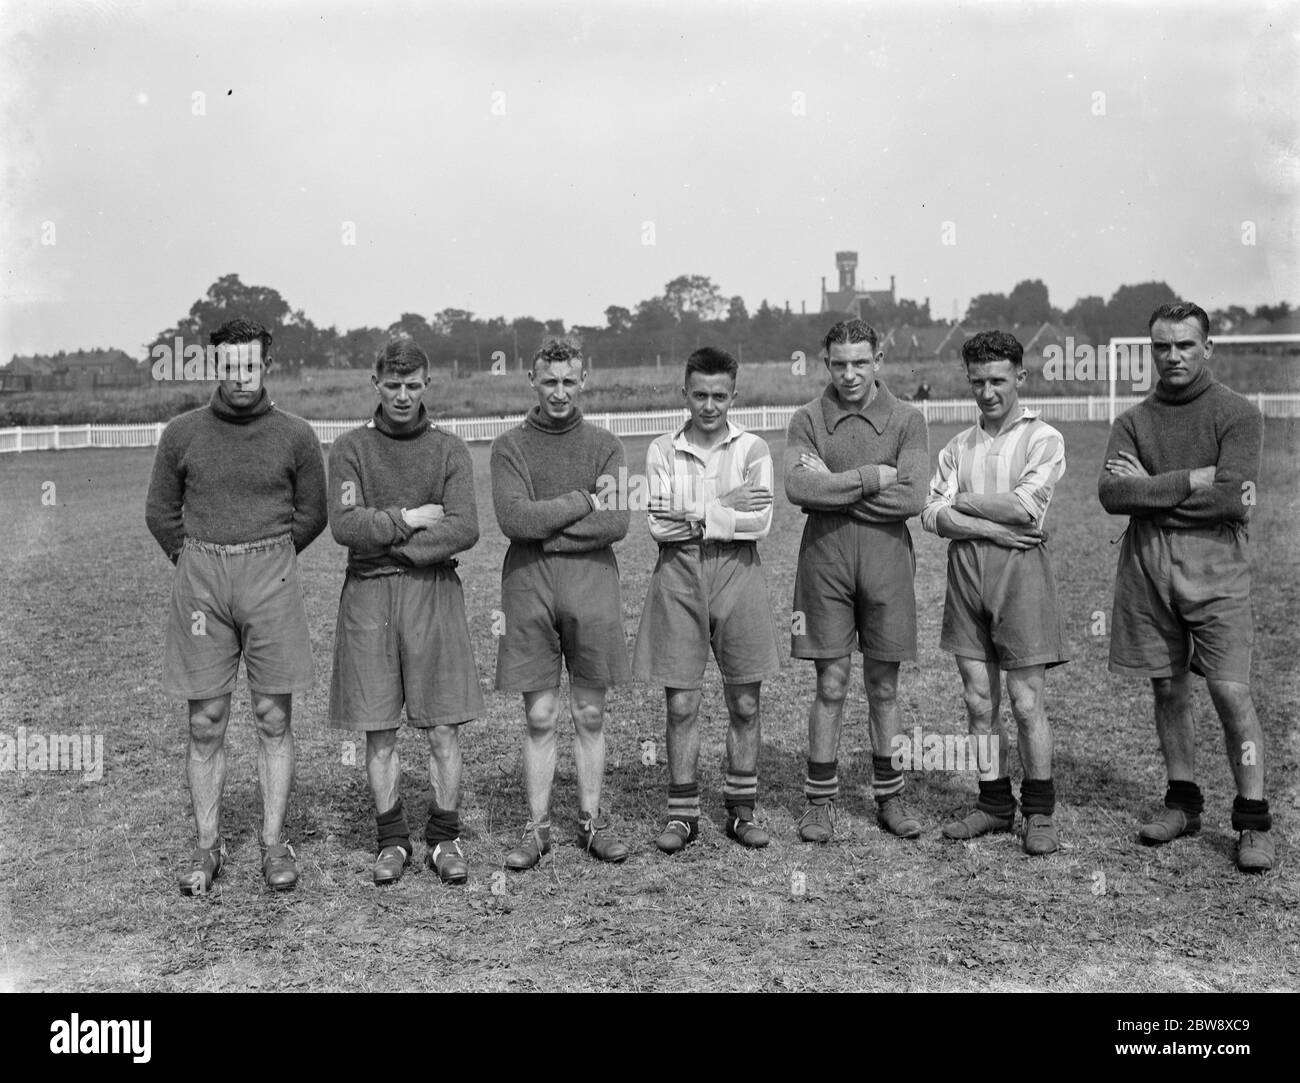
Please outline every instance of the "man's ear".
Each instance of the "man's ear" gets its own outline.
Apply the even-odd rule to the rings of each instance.
[[[380,381],[378,374],[372,371],[370,375],[370,379],[373,387],[378,390]]]
[[[1015,385],[1018,389],[1024,385],[1027,379],[1028,371],[1023,365],[1017,367],[1016,372]]]

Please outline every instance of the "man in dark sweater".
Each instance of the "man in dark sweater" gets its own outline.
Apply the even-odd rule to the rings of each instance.
[[[308,628],[295,557],[324,529],[326,518],[324,470],[318,437],[308,423],[275,408],[260,377],[270,366],[271,335],[257,322],[236,318],[209,335],[222,358],[241,354],[239,378],[222,380],[208,405],[174,418],[161,435],[145,507],[147,526],[176,567],[166,641],[163,678],[167,692],[188,701],[189,728],[188,773],[199,843],[179,882],[185,894],[205,894],[227,859],[220,837],[220,801],[226,773],[224,740],[241,654],[247,671],[259,741],[258,770],[263,800],[263,875],[270,888],[290,890],[299,879],[294,852],[281,838],[293,776],[294,754],[291,726],[291,695],[310,689],[312,669]]]
[[[1131,516],[1118,560],[1109,665],[1112,672],[1150,678],[1154,693],[1156,726],[1169,780],[1163,810],[1140,828],[1142,842],[1156,845],[1199,831],[1204,800],[1194,778],[1194,732],[1189,671],[1204,677],[1222,725],[1238,793],[1233,806],[1232,823],[1239,836],[1237,864],[1245,872],[1271,869],[1275,857],[1268,803],[1264,796],[1264,743],[1249,687],[1253,633],[1247,528],[1260,468],[1263,417],[1243,398],[1215,381],[1207,365],[1213,350],[1206,313],[1194,304],[1170,304],[1157,307],[1148,324],[1159,382],[1150,396],[1115,420],[1098,486],[1100,502],[1109,513]]]
[[[587,376],[579,347],[563,340],[549,340],[537,351],[528,377],[539,401],[522,424],[492,443],[491,468],[494,508],[502,533],[511,540],[502,569],[503,633],[498,641],[496,689],[522,693],[527,730],[523,756],[530,817],[520,845],[506,856],[507,867],[518,871],[533,867],[551,847],[550,799],[556,762],[556,729],[560,708],[562,665],[567,663],[580,806],[579,835],[586,850],[599,859],[618,862],[628,857],[628,846],[612,838],[599,806],[605,754],[603,715],[607,688],[630,680],[617,565],[611,545],[628,533],[629,513],[623,491],[624,448],[614,435],[584,421],[577,404]]]
[[[397,736],[404,705],[408,722],[426,733],[430,750],[430,779],[434,797],[425,831],[426,861],[445,883],[466,883],[469,869],[460,846],[459,792],[462,764],[458,726],[481,715],[483,703],[454,555],[473,547],[479,536],[471,457],[463,440],[431,426],[420,399],[428,385],[429,358],[415,342],[400,338],[379,353],[371,379],[381,400],[371,421],[336,440],[330,452],[329,519],[334,540],[348,547],[348,571],[340,600],[330,703],[331,725],[366,733],[366,768],[376,811],[378,856],[372,875],[377,884],[400,880],[413,849],[401,799]]]
[[[916,838],[922,824],[903,802],[904,776],[892,763],[893,739],[903,730],[896,689],[900,662],[916,659],[915,566],[907,519],[920,513],[925,501],[929,468],[927,427],[921,412],[898,401],[877,376],[883,355],[876,330],[859,319],[835,324],[825,336],[823,357],[831,380],[822,397],[800,408],[789,423],[785,459],[785,494],[808,515],[798,557],[792,617],[792,657],[813,659],[818,683],[809,714],[808,804],[799,822],[800,837],[806,842],[828,842],[834,831],[834,801],[838,794],[837,753],[854,648],[862,652],[873,753],[873,787],[880,825],[899,837]]]

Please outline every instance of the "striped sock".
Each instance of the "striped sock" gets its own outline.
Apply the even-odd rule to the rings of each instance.
[[[723,786],[724,805],[729,815],[740,815],[741,819],[751,819],[757,792],[757,772],[746,773],[728,770]],[[749,815],[741,815],[743,809]]]
[[[808,759],[808,774],[805,785],[805,794],[810,804],[822,804],[832,801],[838,797],[838,782],[836,761],[818,762]]]
[[[688,826],[695,826],[698,822],[700,815],[699,788],[697,781],[688,783],[670,784],[668,800],[668,819],[684,821]]]
[[[902,771],[893,767],[891,756],[872,755],[873,776],[872,783],[873,793],[877,803],[882,805],[903,791],[905,782]]]

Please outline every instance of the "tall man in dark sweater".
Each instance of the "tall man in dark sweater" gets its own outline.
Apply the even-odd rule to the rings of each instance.
[[[225,735],[241,654],[247,671],[259,741],[258,771],[263,801],[263,875],[270,888],[290,890],[299,879],[294,852],[281,838],[294,767],[290,697],[311,688],[312,668],[307,622],[295,557],[324,529],[326,518],[324,467],[318,438],[309,423],[275,408],[260,377],[270,366],[271,335],[255,321],[236,318],[209,335],[223,362],[239,354],[238,372],[218,385],[208,406],[181,415],[169,422],[160,439],[147,497],[146,524],[176,568],[166,639],[163,680],[169,694],[188,700],[189,732],[188,773],[199,843],[179,881],[184,894],[205,894],[227,858],[220,836],[220,802],[226,774]]]
[[[831,379],[822,397],[800,408],[789,423],[785,459],[785,494],[807,514],[797,567],[792,618],[792,657],[813,659],[817,673],[816,695],[809,712],[808,805],[798,825],[801,839],[825,843],[832,837],[838,784],[836,759],[854,648],[862,651],[873,751],[873,786],[880,824],[896,836],[916,838],[922,824],[903,802],[904,777],[891,761],[892,741],[903,729],[896,695],[900,662],[916,659],[915,564],[907,519],[920,513],[925,502],[929,469],[927,425],[921,412],[898,401],[877,376],[883,356],[876,330],[859,319],[835,324],[825,336],[823,357]]]
[[[522,693],[527,729],[524,751],[525,780],[531,816],[519,846],[506,856],[507,867],[518,871],[533,867],[551,847],[550,800],[556,761],[556,729],[560,708],[562,664],[567,664],[580,806],[579,831],[583,845],[595,858],[617,862],[628,857],[628,847],[612,837],[599,805],[605,755],[603,716],[607,688],[630,680],[617,565],[611,545],[626,536],[630,517],[623,491],[624,448],[614,435],[584,421],[577,404],[587,376],[580,349],[567,341],[548,339],[536,353],[528,378],[539,400],[522,425],[500,436],[492,445],[491,472],[495,514],[503,534],[511,540],[502,571],[503,634],[498,641],[496,689]]]
[[[1153,359],[1160,380],[1150,396],[1118,418],[1112,429],[1098,488],[1101,505],[1112,514],[1131,516],[1118,560],[1109,665],[1112,672],[1150,678],[1153,687],[1156,725],[1169,781],[1163,810],[1139,830],[1142,841],[1157,845],[1199,831],[1204,800],[1194,778],[1194,731],[1189,670],[1204,677],[1223,729],[1237,791],[1231,822],[1239,833],[1237,864],[1245,872],[1271,869],[1274,859],[1270,812],[1264,793],[1264,743],[1249,687],[1253,636],[1247,527],[1258,481],[1262,444],[1262,416],[1248,401],[1216,382],[1207,366],[1213,350],[1206,312],[1192,303],[1160,305],[1149,320]]]
[[[376,810],[378,856],[372,876],[379,885],[398,881],[414,852],[401,799],[397,736],[404,705],[408,722],[428,735],[433,799],[425,831],[426,861],[445,883],[466,883],[469,868],[459,844],[460,724],[481,716],[483,703],[454,555],[473,547],[479,536],[471,456],[462,439],[431,426],[420,399],[428,385],[429,361],[423,349],[408,339],[390,342],[378,355],[371,379],[380,401],[371,421],[336,440],[330,453],[329,518],[334,539],[348,548],[348,570],[339,605],[330,706],[331,725],[366,733],[366,769]]]

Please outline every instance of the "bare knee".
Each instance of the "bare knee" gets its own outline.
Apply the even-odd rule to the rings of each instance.
[[[752,725],[757,720],[759,713],[759,695],[756,689],[746,687],[742,689],[729,689],[727,696],[728,709],[732,722],[742,726]]]
[[[878,706],[892,705],[897,700],[898,668],[896,664],[881,665],[868,662],[864,666],[864,683],[869,703]]]
[[[378,731],[369,731],[366,736],[366,755],[368,761],[385,764],[391,761],[397,754],[397,730],[380,730]]]
[[[673,689],[666,693],[666,708],[667,724],[670,729],[674,729],[689,725],[694,722],[698,714],[701,693],[697,690]]]
[[[554,732],[558,715],[558,701],[551,699],[540,699],[525,705],[525,718],[530,734],[534,736],[539,736]]]
[[[459,746],[458,741],[459,727],[450,725],[433,726],[427,731],[430,749],[431,753],[435,759],[441,762],[453,757],[458,750]]]
[[[834,663],[819,667],[817,671],[817,699],[824,704],[833,705],[841,705],[847,696],[850,671],[847,658],[842,664]]]
[[[191,743],[196,746],[213,749],[221,746],[224,740],[229,710],[229,701],[223,698],[191,702],[189,713],[189,731]]]
[[[1241,682],[1218,680],[1207,681],[1207,686],[1217,711],[1224,723],[1236,723],[1249,718],[1253,711],[1253,702],[1249,685]]]
[[[281,739],[289,733],[291,713],[289,696],[273,695],[254,696],[254,712],[256,728],[259,736],[265,739]]]
[[[963,699],[969,717],[981,719],[987,718],[992,716],[994,709],[992,694],[990,688],[983,686],[963,686]]]
[[[1160,711],[1184,711],[1190,706],[1190,690],[1186,675],[1178,677],[1157,678],[1151,680],[1156,709]]]

